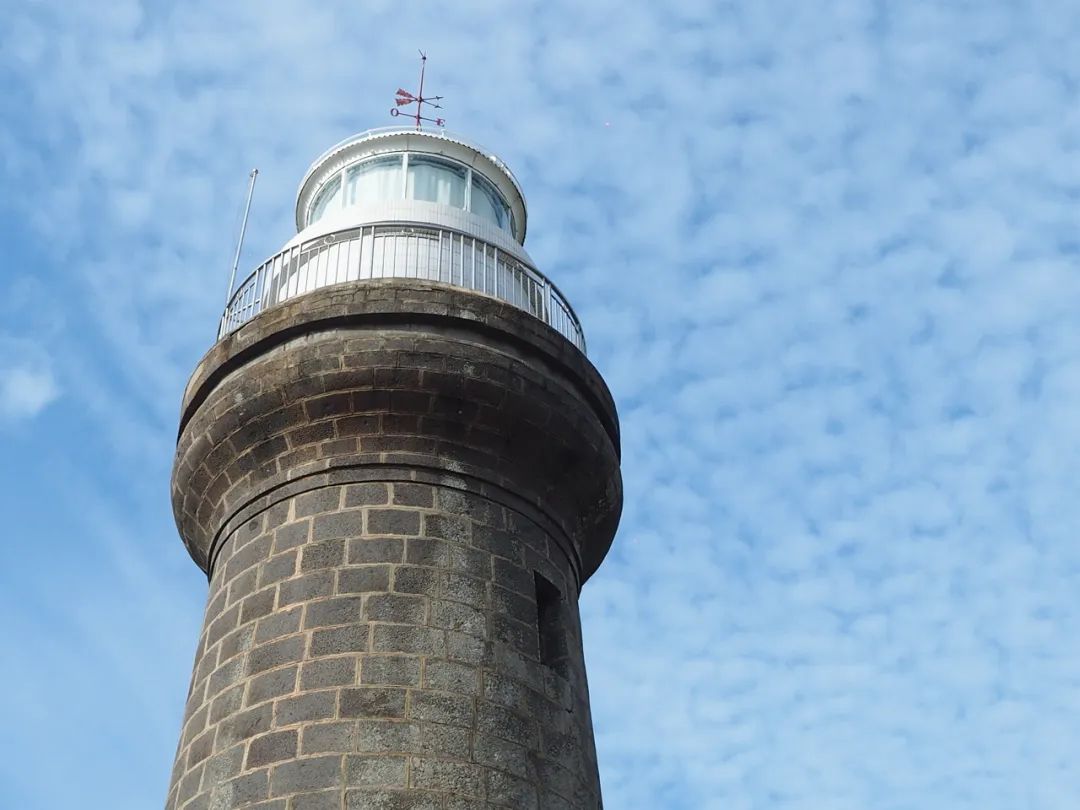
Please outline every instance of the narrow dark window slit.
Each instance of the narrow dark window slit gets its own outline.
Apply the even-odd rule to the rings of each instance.
[[[558,587],[540,574],[534,572],[534,576],[537,610],[537,623],[540,661],[564,677],[568,677],[568,653],[565,603]]]

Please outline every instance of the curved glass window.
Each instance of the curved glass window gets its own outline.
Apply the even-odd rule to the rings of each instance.
[[[348,168],[345,192],[345,206],[363,203],[402,198],[402,156],[398,154],[365,161]]]
[[[410,199],[428,201],[460,208],[465,208],[466,172],[464,168],[435,159],[414,155],[409,155],[406,197]]]
[[[329,179],[317,193],[309,208],[307,224],[311,225],[330,213],[344,207],[382,201],[408,199],[421,200],[468,210],[505,231],[513,232],[513,219],[510,207],[494,184],[475,171],[453,161],[422,154],[408,153],[407,174],[403,175],[404,152],[365,159],[349,166]]]
[[[471,211],[496,225],[503,230],[510,230],[510,213],[509,208],[492,184],[475,173],[472,178],[471,201]]]
[[[310,224],[320,219],[330,210],[335,210],[341,207],[341,177],[339,173],[323,186],[311,207],[308,222]]]

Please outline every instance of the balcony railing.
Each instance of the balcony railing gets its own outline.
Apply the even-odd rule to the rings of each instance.
[[[568,302],[546,276],[488,242],[450,229],[407,224],[381,224],[343,230],[288,248],[266,261],[241,283],[226,307],[220,323],[219,338],[226,336],[267,307],[327,286],[385,278],[413,278],[445,283],[498,298],[541,319],[585,352],[585,342],[580,323]]]

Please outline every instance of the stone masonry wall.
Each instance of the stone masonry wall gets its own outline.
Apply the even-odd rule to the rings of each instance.
[[[427,483],[396,481],[329,486],[280,501],[230,535],[215,565],[167,810],[245,807],[260,810],[532,808],[598,808],[599,796],[573,574],[564,554],[532,518],[474,493]],[[561,592],[567,657],[561,668],[540,662],[535,571]]]
[[[603,380],[578,350],[539,320],[503,302],[427,282],[398,280],[328,288],[267,310],[215,345],[199,363],[185,394],[173,473],[173,509],[186,547],[209,578],[208,604],[167,805],[168,810],[414,810],[510,807],[528,810],[598,810],[600,799],[577,603],[580,587],[602,561],[614,534],[622,504],[617,415]]]

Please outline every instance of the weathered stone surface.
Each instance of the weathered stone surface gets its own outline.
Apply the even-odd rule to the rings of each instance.
[[[571,557],[580,560],[579,579],[584,581],[604,557],[617,521],[622,498],[618,472],[618,425],[612,400],[600,376],[580,352],[542,322],[503,302],[437,284],[397,279],[318,291],[267,310],[218,343],[202,359],[186,389],[174,473],[174,507],[184,540],[198,563],[206,569],[221,527],[258,498],[287,484],[300,487],[294,518],[332,513],[342,506],[425,507],[415,489],[391,495],[392,482],[368,476],[348,492],[318,493],[315,478],[345,464],[387,463],[389,455],[424,456],[423,463],[446,473],[474,475],[534,503],[542,503],[573,546]],[[320,447],[319,455],[304,462],[294,455],[299,447]],[[277,459],[277,472],[257,480],[254,471]],[[448,517],[457,513],[452,500],[440,512]],[[356,443],[357,420],[364,420],[364,433]],[[438,370],[430,368],[432,357],[439,357]],[[447,314],[432,314],[434,302]],[[478,512],[475,522],[489,525]]]
[[[621,505],[617,423],[610,396],[592,366],[561,337],[527,315],[491,299],[422,282],[399,281],[316,292],[267,311],[210,350],[187,387],[174,473],[174,507],[185,544],[208,575],[211,588],[167,807],[282,810],[510,807],[597,809],[599,792],[577,608],[577,592],[607,552]]]

